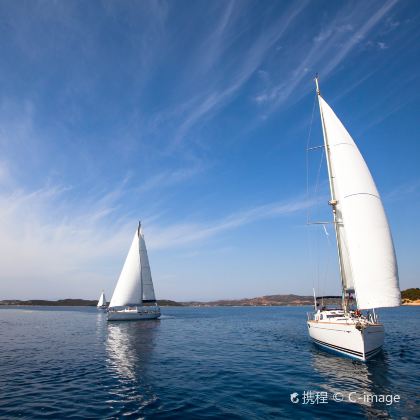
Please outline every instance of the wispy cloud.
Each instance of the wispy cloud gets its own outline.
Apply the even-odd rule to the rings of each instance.
[[[93,296],[108,280],[110,288],[120,269],[138,217],[142,217],[150,250],[175,250],[192,256],[201,245],[210,245],[210,239],[230,237],[234,231],[256,222],[298,213],[310,205],[299,197],[277,202],[273,195],[264,205],[248,202],[249,208],[225,211],[219,205],[228,194],[230,203],[246,194],[259,196],[261,184],[266,195],[277,180],[289,179],[293,190],[299,190],[300,176],[292,180],[289,174],[300,169],[295,146],[277,157],[272,154],[299,137],[302,109],[289,119],[291,105],[305,96],[314,71],[320,71],[321,79],[334,76],[342,96],[376,73],[389,85],[377,98],[369,92],[363,113],[365,130],[398,110],[414,98],[418,79],[408,64],[412,53],[417,51],[415,21],[405,25],[408,7],[400,7],[394,15],[395,0],[326,5],[322,10],[308,0],[296,2],[209,2],[203,13],[203,3],[191,1],[183,6],[163,1],[91,3],[82,9],[78,3],[28,2],[23,7],[10,2],[0,6],[5,24],[1,48],[4,63],[0,71],[1,81],[7,80],[0,98],[0,295],[42,298],[48,289],[50,296]],[[267,124],[260,133],[251,130],[281,107],[284,111],[275,125]],[[399,66],[385,59],[398,46]],[[353,60],[369,54],[374,57],[354,66]],[[248,182],[256,174],[267,179]],[[357,121],[361,111],[355,110],[352,116]],[[351,63],[344,72],[340,66]]]
[[[259,104],[268,103],[274,109],[280,104],[289,99],[293,93],[295,102],[305,94],[297,88],[309,78],[309,73],[313,74],[317,71],[321,72],[321,77],[325,78],[344,61],[355,48],[372,30],[396,4],[398,0],[388,0],[363,23],[367,10],[365,6],[360,3],[353,12],[346,8],[342,11],[314,37],[310,49],[306,44],[296,48],[299,64],[288,77],[286,77],[277,85],[256,95],[255,99]],[[360,27],[356,31],[354,25],[347,22],[353,17]]]
[[[92,296],[108,281],[114,280],[119,271],[137,221],[117,211],[117,203],[122,192],[117,189],[103,196],[96,196],[84,203],[73,203],[67,196],[68,188],[54,187],[48,187],[29,192],[20,189],[0,193],[0,264],[2,268],[0,294],[9,298],[19,296],[29,298],[41,297],[37,289],[44,293],[47,287],[51,295],[58,297],[79,295]],[[312,205],[299,197],[287,201],[268,203],[236,212],[219,219],[200,222],[165,224],[157,218],[146,218],[144,222],[148,245],[151,250],[167,249],[198,244],[224,232],[231,231],[261,220],[289,215],[300,211]]]
[[[410,89],[420,78],[419,74],[415,73],[408,73],[398,85],[392,84],[388,85],[386,90],[382,97],[376,102],[372,102],[371,107],[363,112],[364,123],[362,132],[365,132],[378,125],[391,116],[409,105],[409,103],[416,100],[416,91]],[[407,93],[403,96],[399,95],[399,92],[405,89]],[[375,111],[380,107],[381,111],[379,114]]]
[[[9,167],[9,165],[5,162],[0,161],[0,186],[4,186],[9,185],[12,183],[12,179]]]
[[[200,163],[196,163],[196,164],[178,169],[170,170],[165,170],[158,173],[154,175],[149,178],[139,186],[136,190],[141,193],[145,193],[152,190],[158,190],[160,191],[164,188],[176,185],[187,181],[203,172],[205,170],[205,166]]]
[[[385,201],[398,201],[407,199],[408,197],[413,198],[414,196],[417,197],[420,195],[420,179],[416,179],[409,182],[406,182],[398,186],[393,189],[386,192],[383,196]]]
[[[72,297],[76,290],[79,295],[89,296],[93,288],[97,289],[101,281],[113,274],[115,269],[109,262],[121,258],[122,250],[132,232],[126,220],[121,220],[115,213],[115,195],[110,193],[102,197],[96,197],[76,205],[67,199],[68,188],[54,187],[47,187],[34,191],[15,189],[11,192],[0,192],[0,264],[2,268],[1,277],[0,295],[11,297],[18,295],[28,298],[41,296],[48,289],[51,295],[59,297],[67,292]]]
[[[295,197],[287,201],[274,202],[239,211],[217,220],[210,220],[204,223],[189,223],[179,224],[163,227],[152,226],[148,228],[148,242],[153,249],[159,249],[168,248],[195,243],[208,239],[222,233],[233,230],[257,221],[277,217],[284,216],[302,211],[313,205],[313,201],[309,202],[301,197]]]
[[[332,60],[330,60],[323,70],[323,74],[327,75],[337,67],[346,57],[361,40],[373,29],[396,4],[398,0],[389,0],[384,3],[382,7],[373,14],[354,34],[342,47]]]
[[[221,64],[221,68],[211,80],[210,85],[194,98],[187,101],[189,105],[187,111],[184,103],[180,106],[185,117],[174,135],[174,144],[177,145],[181,143],[189,131],[196,125],[207,120],[228,103],[239,90],[259,68],[271,48],[279,41],[302,11],[303,11],[309,2],[301,1],[298,6],[295,4],[284,12],[281,16],[264,29],[244,52],[240,62],[234,63],[233,71],[229,66]],[[227,56],[223,57],[223,53],[230,53],[224,44],[230,44],[225,38],[229,23],[235,21],[231,19],[232,11],[230,4],[216,31],[211,33],[209,41],[215,46],[211,50],[211,59],[205,54],[200,56],[200,60],[204,60],[204,63],[213,62],[219,57],[221,63],[230,61]]]

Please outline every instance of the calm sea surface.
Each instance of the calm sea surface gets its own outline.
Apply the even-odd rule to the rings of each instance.
[[[155,321],[107,323],[105,315],[94,308],[0,308],[0,418],[184,418],[364,418],[420,418],[420,364],[419,328],[420,307],[403,307],[379,312],[387,330],[384,351],[366,364],[330,354],[318,349],[308,339],[305,321],[307,308],[292,307],[210,308],[162,308],[162,320]],[[390,404],[368,401],[371,395],[400,395],[400,401]],[[299,402],[292,403],[289,395],[296,392]]]

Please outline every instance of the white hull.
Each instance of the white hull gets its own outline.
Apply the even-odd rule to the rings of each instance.
[[[307,324],[309,334],[315,343],[324,348],[360,360],[365,361],[380,351],[384,341],[384,328],[382,324],[361,319],[349,317],[336,318],[338,319],[331,318],[328,320],[309,320]]]
[[[107,317],[108,321],[117,321],[140,320],[146,320],[155,319],[159,318],[161,314],[159,306],[140,306],[133,308],[122,308],[117,310],[113,309],[109,310]]]

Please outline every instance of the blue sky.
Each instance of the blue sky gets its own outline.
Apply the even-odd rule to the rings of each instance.
[[[310,125],[315,95],[313,75],[320,72],[322,93],[352,134],[371,169],[384,202],[394,237],[402,288],[419,286],[420,147],[418,129],[420,109],[420,4],[416,1],[202,1],[171,1],[43,2],[2,1],[0,5],[0,57],[0,298],[96,298],[103,288],[110,298],[139,217],[143,222],[157,297],[181,300],[249,297],[285,293],[310,294],[315,283],[321,293],[338,293],[339,287],[335,245],[319,226],[306,227],[307,216],[314,220],[329,218],[326,166],[321,167],[318,191],[316,182],[321,153],[316,151],[309,153],[309,195],[306,186],[306,146],[311,125],[310,145],[321,145],[322,137],[317,107]]]

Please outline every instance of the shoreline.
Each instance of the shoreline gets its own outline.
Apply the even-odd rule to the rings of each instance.
[[[420,300],[413,300],[415,301],[411,301],[403,302],[401,306],[420,306]]]
[[[291,294],[277,295],[269,295],[251,298],[233,299],[222,299],[211,301],[199,301],[195,300],[179,302],[169,299],[157,299],[157,304],[162,307],[300,307],[313,306],[313,298],[308,296],[303,296]],[[6,299],[0,300],[0,307],[14,306],[19,307],[35,306],[40,307],[97,307],[97,299],[86,299],[68,298],[66,299],[53,300],[43,299],[30,299],[26,300],[14,299]],[[409,289],[402,292],[402,301],[401,306],[420,306],[419,289]],[[337,299],[331,299],[328,304],[338,305]]]
[[[216,308],[220,307],[229,308],[236,308],[259,307],[310,307],[314,306],[309,304],[295,305],[291,304],[275,305],[193,305],[184,304],[180,305],[159,305],[160,307],[183,308]],[[85,307],[96,307],[96,305],[60,305],[36,304],[0,304],[0,308],[5,307],[54,307],[58,308],[62,307],[69,308],[76,307],[80,308]]]

